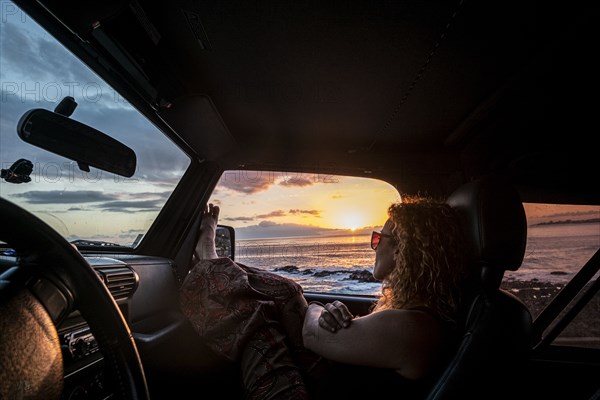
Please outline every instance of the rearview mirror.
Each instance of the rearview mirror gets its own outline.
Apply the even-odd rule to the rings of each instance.
[[[134,151],[122,143],[99,131],[89,126],[60,114],[44,109],[33,109],[26,112],[19,121],[17,131],[20,138],[26,142],[77,162],[81,169],[88,172],[90,166],[126,177],[131,177],[135,172],[137,159]]]
[[[215,242],[216,252],[219,257],[227,257],[234,261],[235,249],[235,231],[233,227],[222,225],[218,225],[216,231]]]

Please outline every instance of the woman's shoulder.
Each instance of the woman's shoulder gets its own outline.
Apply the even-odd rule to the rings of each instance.
[[[395,308],[375,309],[370,315],[381,315],[386,317],[384,318],[421,318],[428,317],[432,319],[439,320],[441,319],[437,313],[429,307],[425,306],[411,306],[409,307],[401,308],[397,309]]]
[[[366,318],[370,319],[373,325],[378,325],[385,328],[389,333],[395,334],[410,335],[415,334],[417,338],[435,342],[452,340],[456,326],[453,321],[447,321],[443,319],[431,308],[418,306],[399,309],[386,309],[374,311],[370,314],[361,318]]]
[[[388,309],[376,310],[369,314],[359,318],[367,319],[382,325],[386,326],[386,329],[401,329],[406,331],[407,327],[412,327],[420,329],[427,328],[425,329],[443,330],[443,324],[440,323],[441,321],[436,314],[420,308],[405,308],[401,309]]]
[[[363,323],[370,326],[370,332],[376,332],[378,341],[385,350],[386,357],[391,360],[391,368],[397,371],[402,375],[411,379],[417,379],[426,375],[443,349],[446,338],[446,333],[443,325],[440,320],[424,310],[411,308],[402,309],[387,309],[375,311],[361,318]]]

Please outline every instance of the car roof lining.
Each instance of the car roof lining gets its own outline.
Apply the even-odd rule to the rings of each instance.
[[[217,162],[225,169],[237,168],[306,170],[329,164],[342,173],[381,177],[411,190],[450,193],[454,186],[485,174],[509,175],[526,200],[572,204],[600,204],[600,192],[589,189],[596,178],[596,155],[587,135],[596,128],[593,91],[599,62],[587,56],[598,36],[594,25],[599,15],[598,7],[577,1],[564,4],[494,1],[482,3],[461,1],[345,2],[295,2],[259,3],[239,1],[201,3],[179,0],[164,4],[113,1],[58,7],[62,2],[42,1],[76,34],[72,39],[87,41],[110,68],[97,71],[108,81],[120,81],[126,98],[143,98],[151,117],[191,96],[208,96],[232,137],[224,143],[221,133],[193,128],[195,115],[182,115],[180,124],[192,128],[167,132],[188,145],[199,158]],[[123,50],[147,82],[137,84],[128,71],[120,71],[110,53],[103,53],[90,32],[94,23]]]

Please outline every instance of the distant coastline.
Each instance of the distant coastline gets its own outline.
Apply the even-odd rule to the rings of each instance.
[[[575,224],[596,223],[600,223],[600,218],[591,218],[593,219],[575,220],[570,220],[572,219],[554,221],[552,220],[544,222],[533,224],[530,226],[541,226],[554,225]]]
[[[318,239],[329,238],[352,237],[365,237],[371,235],[371,231],[358,230],[354,232],[350,231],[342,233],[331,233],[316,235],[305,235],[283,236],[274,236],[248,237],[236,238],[236,241],[259,241],[278,240],[301,239]]]

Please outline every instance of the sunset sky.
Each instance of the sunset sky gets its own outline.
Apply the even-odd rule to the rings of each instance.
[[[366,178],[355,178],[303,173],[240,171],[224,173],[210,201],[221,207],[220,222],[235,227],[242,237],[297,236],[320,235],[342,233],[365,233],[364,227],[370,233],[373,227],[380,227],[386,220],[387,207],[392,203],[401,200],[396,188],[385,182]]]
[[[35,164],[31,183],[16,185],[0,180],[0,195],[33,212],[70,240],[80,238],[115,241],[127,245],[149,228],[189,164],[189,158],[118,94],[11,3],[3,2],[3,12],[0,24],[0,96],[0,165],[6,169],[19,158],[27,158]],[[369,233],[374,228],[380,228],[386,220],[386,207],[400,199],[397,189],[387,183],[371,179],[340,177],[311,173],[232,171],[224,174],[211,200],[221,207],[220,223],[236,227],[238,238],[255,238]],[[52,109],[66,95],[74,96],[79,105],[72,117],[103,131],[134,149],[138,160],[137,173],[130,179],[94,171],[90,174],[82,173],[72,161],[54,155],[21,141],[15,132],[20,115],[32,108]],[[531,223],[555,220],[600,218],[600,207],[535,205],[525,205]]]
[[[539,204],[525,203],[524,205],[529,225],[543,222],[573,220],[581,220],[596,219],[600,218],[600,206],[564,205]]]

